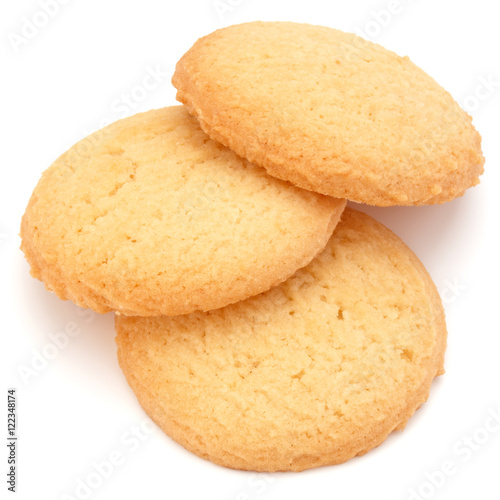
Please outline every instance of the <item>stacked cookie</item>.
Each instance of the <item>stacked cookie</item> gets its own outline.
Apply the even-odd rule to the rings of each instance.
[[[484,168],[479,135],[453,98],[410,61],[358,37],[328,28],[300,24],[256,22],[225,28],[197,41],[178,63],[173,79],[183,106],[150,111],[121,120],[76,144],[45,171],[32,195],[21,224],[22,247],[34,275],[60,297],[102,313],[115,310],[119,362],[142,407],[168,435],[198,455],[228,467],[257,471],[298,470],[345,461],[380,444],[393,429],[400,429],[427,398],[432,379],[443,372],[446,331],[443,308],[434,284],[419,260],[393,233],[366,215],[346,207],[346,200],[382,206],[442,203],[458,196],[476,183]]]

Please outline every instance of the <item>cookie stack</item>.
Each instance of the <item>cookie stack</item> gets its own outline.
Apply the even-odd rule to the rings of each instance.
[[[437,83],[409,61],[375,44],[334,29],[303,24],[254,22],[225,28],[197,41],[178,63],[172,80],[184,105],[149,111],[118,121],[77,143],[44,172],[32,195],[21,224],[22,247],[34,275],[59,296],[101,313],[115,311],[119,364],[143,408],[168,435],[198,455],[228,467],[259,471],[298,470],[345,461],[380,444],[393,429],[402,429],[415,410],[427,399],[432,379],[443,372],[446,331],[443,308],[434,284],[421,263],[399,238],[370,217],[345,206],[347,200],[379,206],[435,204],[450,201],[478,182],[484,165],[479,136],[467,115]]]

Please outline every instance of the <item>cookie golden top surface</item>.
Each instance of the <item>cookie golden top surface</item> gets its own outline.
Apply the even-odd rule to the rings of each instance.
[[[175,317],[136,318],[116,317],[118,357],[126,377],[145,410],[173,438],[195,453],[225,466],[254,470],[295,470],[342,462],[379,444],[394,428],[402,428],[418,406],[426,400],[432,379],[442,371],[446,332],[442,306],[434,285],[420,262],[394,234],[369,217],[348,208],[324,251],[307,266],[279,286],[263,294],[215,311]]]
[[[113,310],[136,315],[179,314],[220,307],[264,291],[281,282],[311,260],[325,245],[345,205],[345,201],[314,194],[274,178],[209,138],[182,106],[145,112],[117,122],[86,138],[62,155],[43,175],[34,191],[24,216],[21,229],[22,247],[32,268],[32,273],[61,297],[101,312]]]
[[[314,191],[373,205],[418,205],[444,202],[453,199],[478,182],[484,163],[480,147],[481,139],[471,123],[471,119],[442,87],[409,60],[352,34],[325,27],[283,22],[254,22],[221,29],[197,41],[178,63],[172,82],[178,89],[177,99],[186,104],[208,134],[250,160],[264,167],[273,175]]]

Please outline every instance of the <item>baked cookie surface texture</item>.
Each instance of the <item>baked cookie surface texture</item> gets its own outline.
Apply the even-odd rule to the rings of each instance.
[[[32,274],[60,297],[100,312],[115,311],[131,315],[173,315],[218,308],[264,291],[288,278],[299,268],[307,265],[326,244],[345,205],[345,201],[316,194],[269,176],[265,170],[250,163],[208,137],[182,105],[143,113],[116,122],[77,143],[44,172],[32,195],[21,224],[22,249],[31,267]]]
[[[178,90],[177,97],[199,121],[205,132],[240,155],[267,169],[270,174],[309,190],[362,203],[381,206],[443,203],[463,194],[466,189],[477,184],[484,165],[480,136],[471,123],[471,118],[440,85],[408,59],[355,35],[325,27],[286,22],[252,22],[221,29],[197,41],[178,63],[172,82]]]
[[[308,265],[282,284],[262,294],[218,310],[175,317],[116,317],[118,359],[126,378],[144,409],[168,435],[199,456],[231,468],[260,471],[296,471],[329,464],[336,464],[365,453],[381,443],[391,431],[403,428],[416,409],[427,399],[433,378],[442,373],[446,338],[446,329],[442,304],[430,277],[418,259],[393,233],[371,218],[348,208],[324,251]]]

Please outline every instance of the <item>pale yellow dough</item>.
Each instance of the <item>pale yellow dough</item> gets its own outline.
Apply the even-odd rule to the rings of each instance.
[[[259,471],[296,471],[328,464],[337,464],[368,451],[382,442],[392,430],[403,428],[416,409],[427,399],[432,379],[443,372],[446,331],[443,308],[434,284],[418,259],[394,234],[371,218],[348,208],[325,250],[307,266],[281,285],[263,294],[215,311],[175,317],[116,317],[118,356],[121,368],[144,409],[169,436],[200,456],[227,467]]]
[[[439,84],[409,60],[352,34],[325,27],[286,22],[252,22],[221,29],[197,41],[178,63],[173,78],[178,100],[185,104],[208,134],[240,155],[266,168],[270,174],[309,190],[358,202],[381,206],[443,203],[463,194],[465,190],[479,182],[484,162],[481,150],[481,137],[471,124],[471,118]]]
[[[326,244],[345,206],[345,201],[315,194],[279,180],[209,138],[181,105],[147,112],[121,120],[86,138],[60,157],[42,176],[29,202],[21,226],[22,248],[31,267],[32,274],[60,297],[102,313],[113,310],[128,315],[174,315],[218,308],[262,292],[280,283],[309,262]]]

